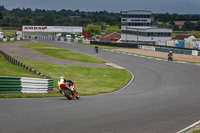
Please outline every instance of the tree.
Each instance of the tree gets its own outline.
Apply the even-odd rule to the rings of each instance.
[[[200,31],[200,21],[198,21],[195,27],[196,32],[197,31]]]
[[[182,27],[182,30],[185,31],[190,31],[194,30],[196,24],[194,23],[189,22],[191,21],[186,21]]]
[[[3,15],[0,11],[0,20],[2,20],[3,19]]]
[[[57,23],[53,15],[49,14],[44,14],[46,15],[42,17],[41,22],[42,25],[46,25],[49,26],[53,25],[57,25]]]
[[[22,25],[33,25],[33,23],[31,19],[27,18],[22,18]]]
[[[120,30],[118,26],[110,26],[106,28],[106,33],[112,32],[116,32],[120,34],[121,34],[121,28]]]
[[[93,35],[93,36],[96,35],[100,35],[101,33],[101,26],[97,25],[90,24],[88,25],[87,26],[85,29],[86,32]]]

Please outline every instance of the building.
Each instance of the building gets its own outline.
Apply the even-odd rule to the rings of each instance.
[[[102,35],[100,39],[101,42],[108,42],[115,41],[115,42],[119,40],[120,38],[121,40],[121,34],[120,34],[116,32],[109,32],[109,33]]]
[[[172,40],[181,40],[184,41],[182,40],[189,41],[194,41],[192,40],[197,39],[192,35],[186,35],[181,34],[177,35],[173,37],[172,36]]]
[[[122,16],[121,20],[122,26],[121,24],[122,35],[121,33],[122,37],[121,40],[127,42],[139,41],[152,42],[165,42],[166,40],[170,40],[171,38],[172,29],[162,28],[158,28],[156,24],[156,23],[152,17],[152,13],[151,11],[139,10],[131,10],[129,11],[121,11],[121,16]]]

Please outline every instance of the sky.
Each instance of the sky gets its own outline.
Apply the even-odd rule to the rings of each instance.
[[[58,10],[64,9],[69,10],[69,9],[73,10],[88,11],[101,11],[105,10],[109,12],[121,13],[119,12],[122,10],[148,10],[153,12],[151,13],[168,13],[173,14],[171,13],[184,14],[200,14],[200,0],[0,0],[0,5],[4,5],[6,9],[10,10],[14,8],[30,8],[33,10],[38,9],[55,10],[60,11]]]

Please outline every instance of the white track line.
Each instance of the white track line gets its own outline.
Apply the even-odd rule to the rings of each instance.
[[[180,131],[176,132],[177,133],[182,133],[198,125],[199,123],[200,125],[200,121],[196,122],[193,124],[185,128]]]

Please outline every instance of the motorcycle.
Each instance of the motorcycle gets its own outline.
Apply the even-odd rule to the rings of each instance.
[[[71,90],[69,84],[65,83],[59,83],[59,81],[58,81],[60,92],[61,90],[62,94],[64,94],[67,99],[72,100],[74,98],[79,99],[80,97],[75,87],[75,85],[73,82],[73,87],[74,91]]]
[[[169,56],[168,59],[168,61],[172,61],[173,60],[173,56]]]

